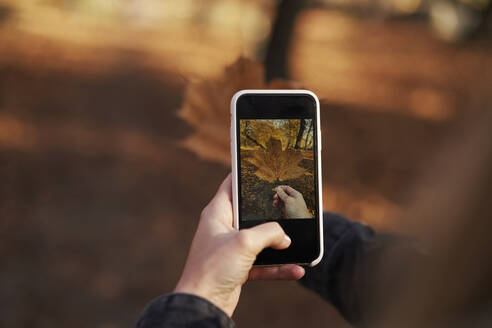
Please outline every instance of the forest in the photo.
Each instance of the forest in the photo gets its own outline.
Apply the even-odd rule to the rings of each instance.
[[[241,215],[244,220],[277,219],[283,218],[280,210],[272,205],[272,200],[275,193],[274,189],[279,185],[288,185],[300,192],[303,196],[310,212],[314,216],[315,201],[314,194],[314,122],[310,119],[279,119],[275,120],[240,120],[241,184]]]

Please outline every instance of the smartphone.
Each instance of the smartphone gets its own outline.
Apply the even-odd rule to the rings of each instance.
[[[265,249],[257,257],[255,265],[264,265],[297,264],[313,266],[320,262],[323,254],[323,237],[322,216],[320,119],[319,100],[313,92],[305,90],[241,90],[234,95],[231,102],[231,142],[234,225],[236,229],[243,229],[267,222],[278,222],[293,242],[286,250]]]

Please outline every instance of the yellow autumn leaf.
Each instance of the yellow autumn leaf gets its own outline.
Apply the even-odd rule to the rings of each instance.
[[[282,149],[282,145],[280,140],[274,138],[270,138],[266,145],[266,149],[259,149],[252,151],[250,157],[243,159],[254,165],[258,169],[253,173],[259,178],[271,182],[288,180],[297,178],[303,175],[306,170],[298,165],[303,159],[303,156],[301,151],[293,149]]]

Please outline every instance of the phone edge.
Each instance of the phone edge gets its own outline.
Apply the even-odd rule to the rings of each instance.
[[[237,100],[244,94],[271,94],[307,94],[314,98],[316,105],[317,135],[317,141],[318,145],[317,150],[318,154],[317,158],[318,172],[318,189],[319,199],[318,203],[319,223],[319,231],[320,251],[318,257],[310,263],[295,263],[297,264],[313,266],[319,264],[324,254],[323,213],[321,161],[321,132],[320,107],[318,97],[311,91],[303,89],[246,89],[236,92],[232,97],[230,106],[231,114],[230,133],[231,155],[232,179],[233,220],[233,227],[239,230],[238,187],[237,164],[236,127],[237,124],[236,109]]]

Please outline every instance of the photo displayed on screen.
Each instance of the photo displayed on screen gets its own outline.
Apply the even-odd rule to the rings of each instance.
[[[240,167],[241,191],[240,212],[241,220],[311,219],[315,217],[316,199],[315,195],[314,158],[314,128],[312,119],[247,119],[240,119]]]

